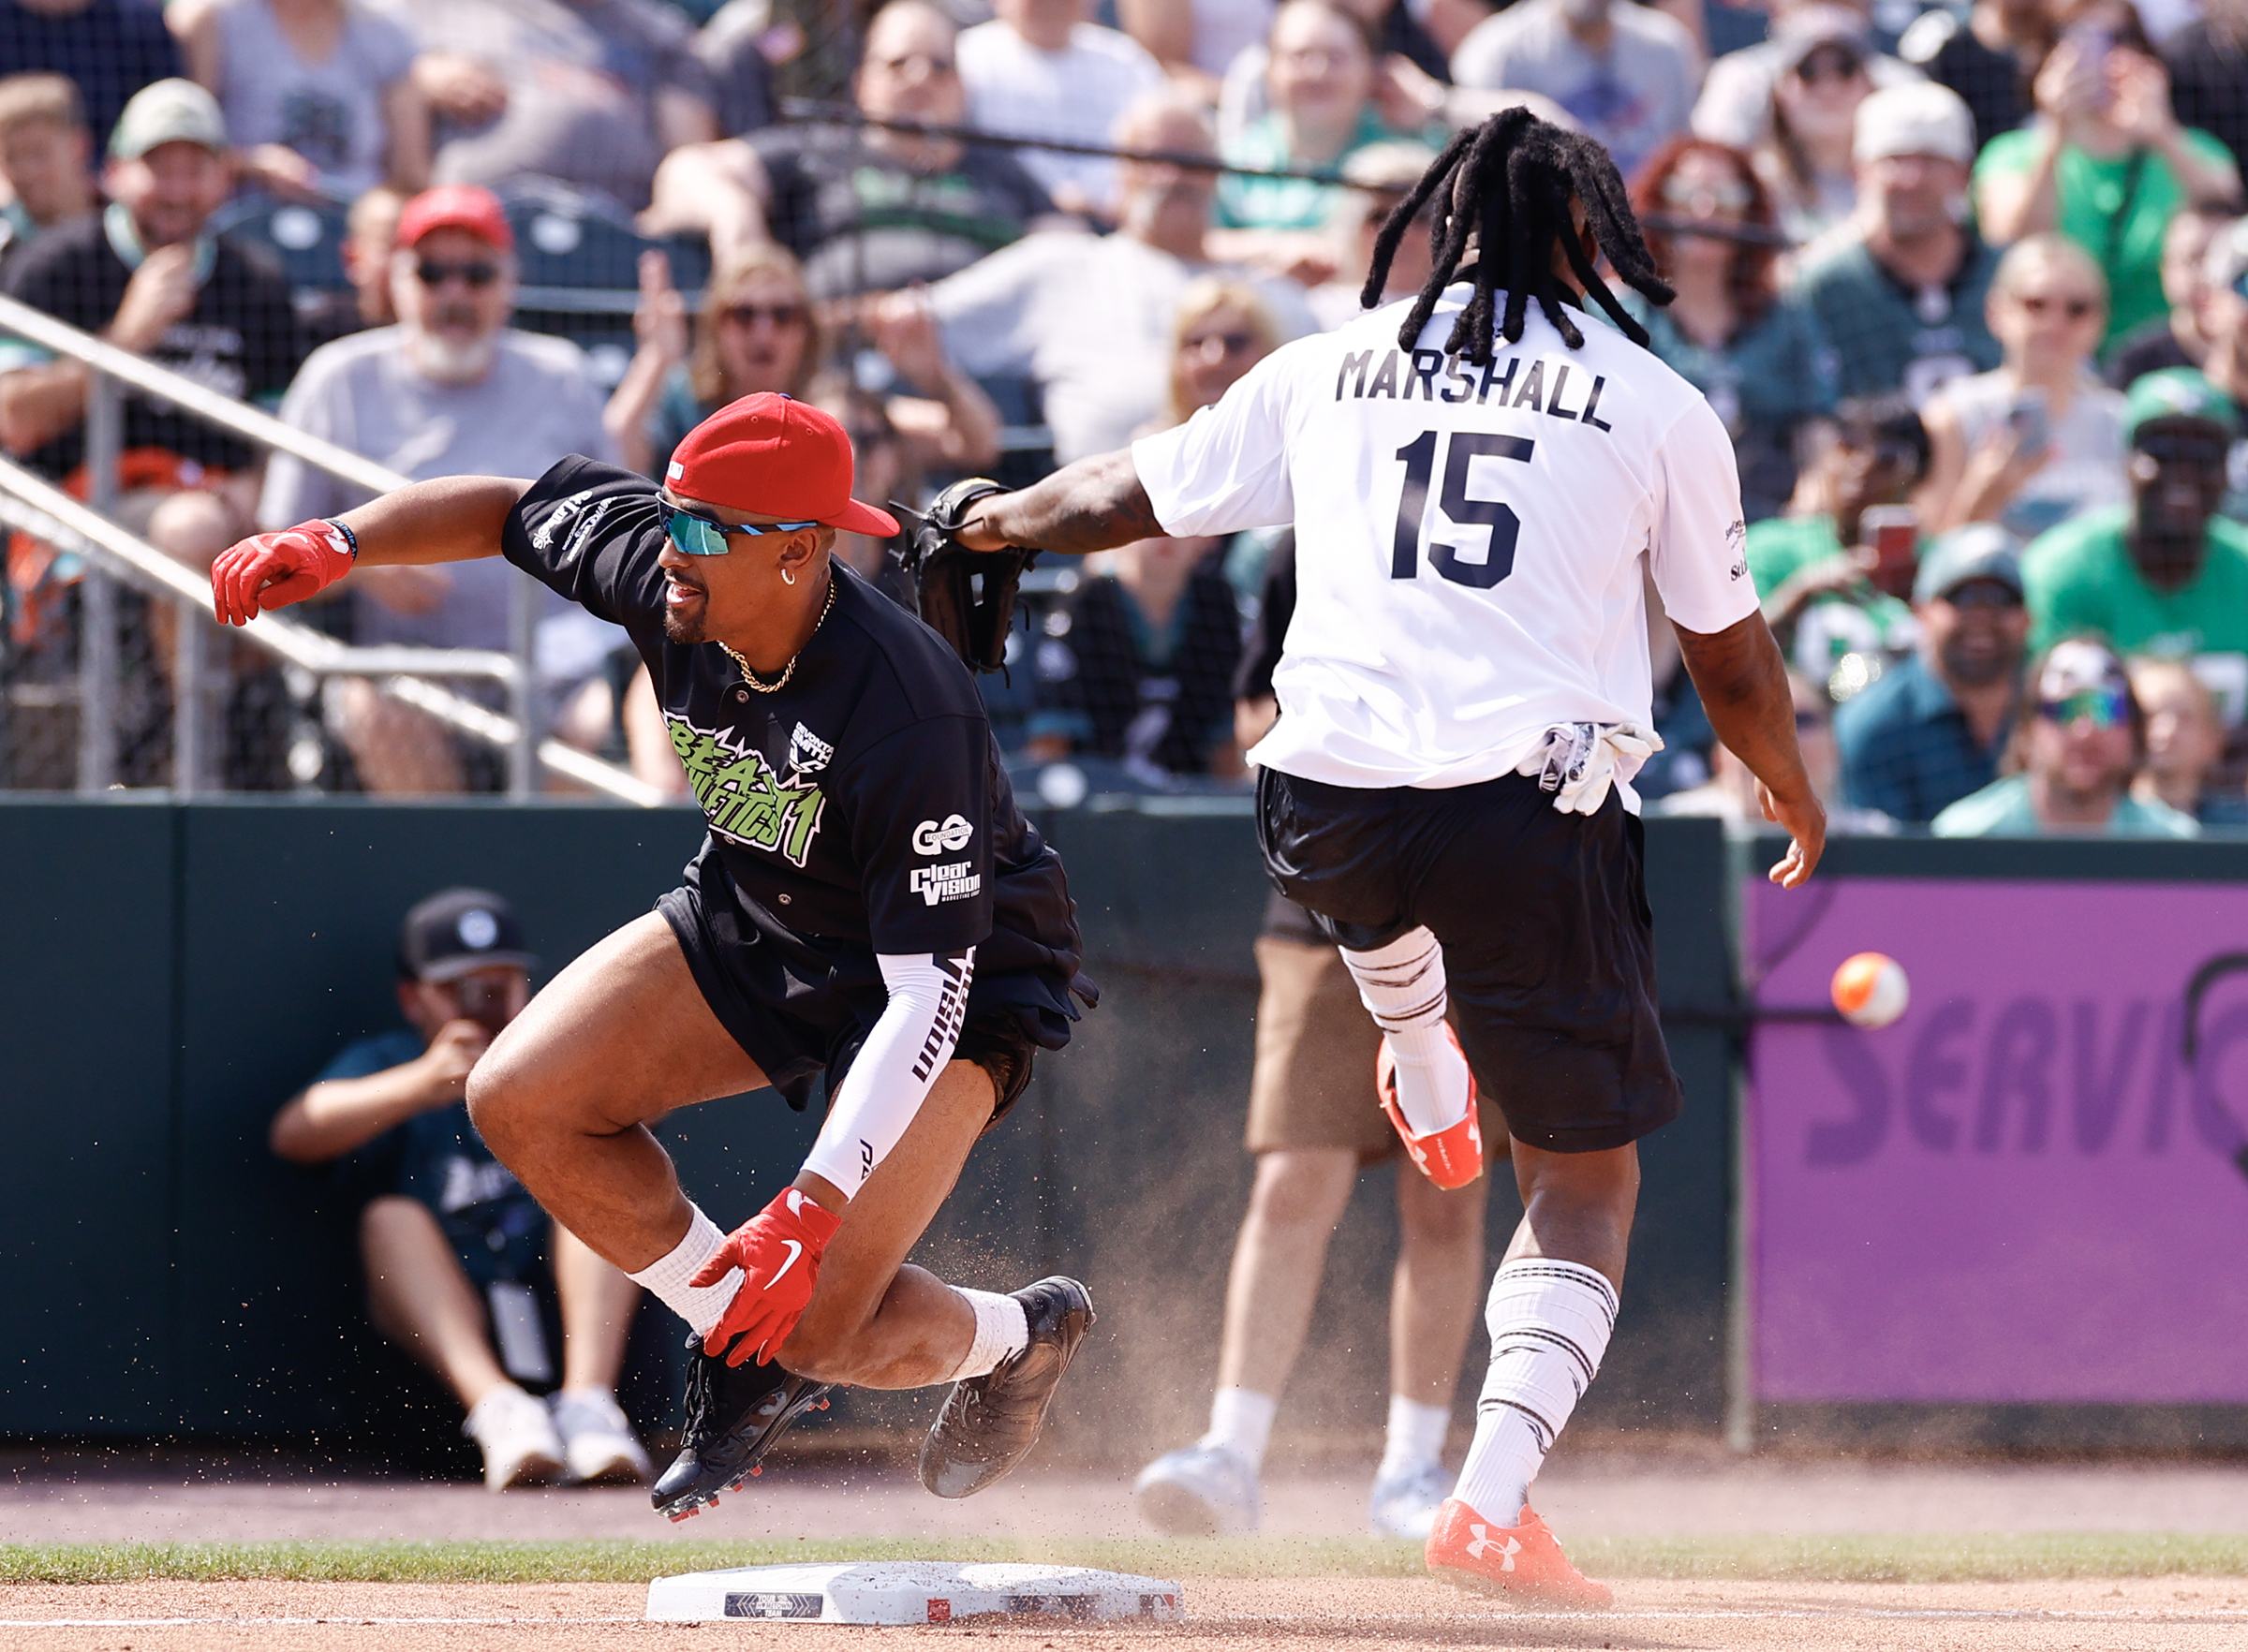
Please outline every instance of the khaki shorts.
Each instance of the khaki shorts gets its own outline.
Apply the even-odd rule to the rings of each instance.
[[[1257,1015],[1254,1066],[1245,1143],[1251,1153],[1307,1148],[1351,1149],[1367,1164],[1399,1155],[1403,1145],[1376,1100],[1373,1077],[1381,1038],[1336,947],[1265,935],[1254,942],[1262,984]],[[1507,1149],[1503,1119],[1486,1096],[1479,1106],[1487,1160],[1495,1162]]]

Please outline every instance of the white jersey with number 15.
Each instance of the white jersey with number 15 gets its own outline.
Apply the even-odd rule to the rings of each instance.
[[[1349,787],[1457,787],[1508,774],[1554,723],[1650,720],[1643,567],[1677,624],[1703,634],[1724,629],[1755,611],[1734,454],[1723,424],[1687,380],[1598,318],[1584,319],[1585,346],[1572,350],[1532,302],[1520,345],[1499,340],[1487,369],[1442,349],[1471,288],[1452,287],[1412,351],[1398,347],[1403,302],[1278,350],[1190,422],[1134,443],[1135,469],[1166,532],[1186,537],[1294,524],[1300,595],[1274,680],[1282,715],[1251,759],[1293,775]]]

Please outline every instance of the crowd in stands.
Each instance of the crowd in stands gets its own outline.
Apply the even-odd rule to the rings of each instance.
[[[853,431],[864,497],[913,499],[964,473],[1028,477],[1192,416],[1277,347],[1354,317],[1374,232],[1450,134],[1514,103],[1590,132],[1614,155],[1677,302],[1637,310],[1659,356],[1703,391],[1737,440],[1751,568],[1797,681],[1799,733],[1845,830],[2185,833],[2248,820],[2248,0],[0,0],[0,291],[411,477],[540,470],[574,450],[658,476],[684,433],[726,400],[764,390],[818,400]],[[1270,711],[1268,595],[1294,581],[1292,538],[1279,527],[1221,541],[1154,539],[1105,555],[1040,597],[992,705],[1013,757],[1104,765],[1117,785],[1226,787]],[[225,784],[429,793],[493,787],[496,760],[365,682],[292,690],[255,654],[234,652],[222,712]],[[127,395],[116,513],[162,551],[198,566],[240,534],[347,508],[359,496],[311,465],[261,452],[154,397]],[[543,712],[561,734],[677,789],[676,763],[617,635],[544,604],[537,636]],[[365,576],[307,616],[359,642],[505,647],[509,578],[498,566]],[[73,673],[76,559],[19,532],[7,540],[5,658],[11,719]],[[1640,787],[1655,808],[1753,816],[1753,786],[1711,737],[1660,613],[1649,614],[1663,751]],[[87,373],[13,337],[0,343],[0,448],[83,495]],[[119,778],[157,785],[167,774],[172,610],[126,603]],[[0,725],[0,786],[69,785],[68,766]],[[851,542],[844,558],[904,599],[890,546]],[[1413,237],[1392,270],[1392,297],[1421,284],[1427,248]]]

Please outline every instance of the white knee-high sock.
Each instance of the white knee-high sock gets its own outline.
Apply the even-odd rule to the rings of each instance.
[[[954,1292],[966,1300],[975,1314],[975,1331],[969,1349],[947,1380],[958,1380],[989,1373],[1003,1360],[1027,1349],[1028,1338],[1026,1311],[1022,1303],[1013,1296],[954,1287]]]
[[[1489,1369],[1479,1398],[1476,1431],[1454,1495],[1486,1519],[1501,1527],[1517,1524],[1531,1482],[1600,1365],[1614,1324],[1619,1297],[1603,1274],[1578,1263],[1531,1258],[1504,1264],[1495,1276],[1486,1309],[1492,1348]]]
[[[1452,1041],[1444,1024],[1447,992],[1442,945],[1427,927],[1417,927],[1385,947],[1368,951],[1342,951],[1342,956],[1359,990],[1362,1001],[1384,1034],[1396,1064],[1398,1109],[1416,1135],[1432,1135],[1457,1123],[1467,1113],[1471,1076],[1464,1058]]]
[[[730,1271],[716,1286],[693,1287],[688,1282],[721,1246],[726,1235],[698,1206],[691,1206],[690,1227],[677,1246],[648,1267],[629,1276],[682,1317],[699,1335],[706,1335],[717,1321],[744,1281],[740,1269]]]

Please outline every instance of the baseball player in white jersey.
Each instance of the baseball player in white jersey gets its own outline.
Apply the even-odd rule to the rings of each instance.
[[[1580,1576],[1527,1503],[1528,1485],[1598,1367],[1614,1322],[1638,1183],[1635,1140],[1676,1117],[1681,1099],[1660,1032],[1634,773],[1654,748],[1643,581],[1652,578],[1718,736],[1758,774],[1767,811],[1794,838],[1773,878],[1794,888],[1816,866],[1826,824],[1797,752],[1789,686],[1747,569],[1735,459],[1723,426],[1694,389],[1658,360],[1594,269],[1597,255],[1654,303],[1669,302],[1605,150],[1516,110],[1457,138],[1385,226],[1365,293],[1371,303],[1414,213],[1435,199],[1434,273],[1420,297],[1278,350],[1191,421],[1010,494],[981,487],[939,502],[945,527],[969,551],[1018,545],[1081,553],[1155,534],[1199,535],[1294,523],[1300,596],[1274,681],[1282,714],[1260,745],[1260,840],[1271,878],[1337,941],[1385,1040],[1379,1095],[1425,1171],[1454,1185],[1480,1165],[1472,1103],[1478,1083],[1504,1111],[1526,1214],[1487,1297],[1492,1355],[1470,1455],[1427,1543],[1433,1573],[1518,1600],[1604,1606],[1609,1590]]]

